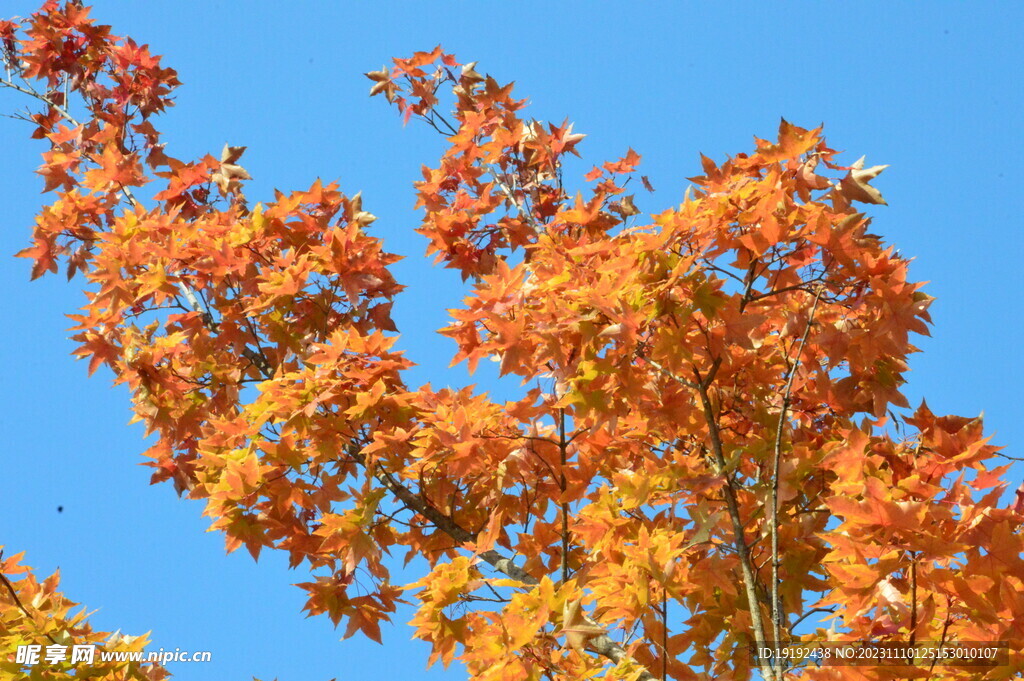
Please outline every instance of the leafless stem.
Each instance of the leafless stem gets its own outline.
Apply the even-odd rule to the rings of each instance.
[[[719,474],[725,475],[727,484],[724,489],[724,496],[733,528],[733,543],[739,559],[745,595],[750,613],[755,641],[759,647],[763,647],[767,641],[761,617],[760,602],[757,593],[757,579],[751,564],[749,548],[746,540],[733,477],[727,470],[727,464],[718,424],[708,390],[707,379],[699,380],[699,395],[711,442],[711,451]],[[777,678],[774,668],[769,661],[759,657],[759,668],[764,679],[773,681]]]
[[[662,681],[667,681],[668,674],[667,670],[668,664],[668,609],[667,588],[663,585],[662,594],[661,614],[663,621],[663,627],[661,647],[662,647]]]
[[[938,645],[940,647],[945,643],[952,617],[951,606],[951,597],[947,595],[947,613]],[[926,679],[926,681],[930,681],[936,664],[940,660],[937,656],[932,658],[929,668],[929,675]]]
[[[994,455],[1010,460],[1017,461],[1024,461],[1024,457],[1018,457],[1010,455],[1000,452],[993,452]]]
[[[794,621],[793,626],[794,628],[803,621],[812,615],[822,613],[830,613],[834,612],[834,608],[815,608],[808,611]]]
[[[567,583],[569,576],[568,562],[569,546],[568,517],[569,511],[569,506],[565,499],[565,494],[567,487],[567,481],[565,472],[567,456],[567,444],[565,426],[565,408],[559,410],[559,436],[560,466],[559,487],[563,497],[561,505],[561,539],[562,543],[561,560],[561,578],[562,584]]]
[[[917,605],[917,557],[916,552],[911,551],[910,556],[911,559],[910,572],[911,608],[910,619],[910,632],[909,643],[911,647],[916,643],[916,635],[918,611]]]
[[[780,643],[783,617],[780,589],[779,571],[781,560],[779,549],[779,479],[783,434],[791,399],[792,388],[801,360],[801,356],[810,332],[823,288],[819,285],[809,314],[807,324],[796,350],[796,355],[788,373],[778,420],[774,445],[772,479],[770,528],[772,552],[771,587],[771,603],[773,635],[776,644]],[[782,673],[780,656],[774,659],[775,670],[781,678]]]
[[[23,93],[41,101],[56,111],[63,118],[76,127],[80,124],[67,110],[53,102],[51,99],[44,94],[39,92],[27,84],[23,86],[15,83],[9,78],[0,81],[0,86],[7,87]]]

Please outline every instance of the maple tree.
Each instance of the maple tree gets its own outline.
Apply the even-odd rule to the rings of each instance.
[[[87,282],[74,338],[91,374],[103,365],[132,392],[135,418],[159,437],[146,453],[155,483],[169,480],[180,494],[200,500],[230,550],[280,549],[309,572],[307,610],[376,640],[401,601],[415,603],[414,634],[431,645],[429,663],[461,661],[474,679],[699,678],[894,678],[893,668],[790,666],[749,656],[750,645],[822,640],[1009,642],[1009,664],[991,668],[942,667],[942,678],[1009,678],[1024,671],[1023,501],[1001,506],[1005,473],[979,419],[935,415],[923,404],[912,412],[901,392],[913,334],[928,334],[930,297],[908,276],[908,260],[873,233],[859,204],[885,204],[873,181],[885,166],[842,165],[821,132],[781,122],[777,142],[755,139],[755,149],[718,163],[708,158],[682,204],[645,218],[631,186],[652,190],[635,151],[592,168],[578,193],[568,189],[562,163],[584,140],[570,125],[533,121],[508,86],[436,47],[366,75],[405,121],[421,120],[447,137],[448,149],[415,186],[429,256],[461,273],[468,295],[442,332],[458,346],[452,363],[492,359],[524,385],[519,399],[499,403],[477,390],[410,387],[390,306],[402,289],[360,196],[322,182],[254,204],[247,197],[241,145],[191,161],[171,157],[155,123],[179,82],[149,49],[94,22],[81,3],[48,1],[28,19],[0,22],[6,85],[34,99],[33,136],[47,144],[39,172],[52,199],[39,213],[28,249],[33,279],[60,269]],[[97,640],[64,599],[8,558],[0,601],[3,644],[56,637]],[[422,556],[429,568],[411,583],[395,583],[395,562]],[[161,668],[114,670],[112,678],[161,678]],[[938,673],[927,667],[898,669],[900,679]]]

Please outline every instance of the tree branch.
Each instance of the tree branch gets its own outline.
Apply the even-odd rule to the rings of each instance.
[[[559,487],[563,497],[561,505],[561,540],[562,544],[561,563],[561,580],[564,585],[569,579],[568,561],[569,545],[568,518],[569,506],[564,497],[567,487],[567,480],[565,471],[567,456],[567,444],[565,428],[565,411],[563,407],[559,412],[559,446],[560,456]]]
[[[406,487],[389,472],[367,461],[355,445],[350,445],[348,449],[349,455],[371,470],[372,475],[411,510],[425,517],[436,527],[447,534],[459,544],[473,543],[476,539],[476,535],[465,529],[448,516],[432,506]],[[537,586],[541,581],[527,572],[497,550],[491,549],[478,554],[479,558],[490,565],[497,571],[527,586]],[[587,647],[602,656],[617,664],[625,660],[636,666],[640,666],[628,653],[625,649],[606,634],[602,634],[588,639]],[[640,681],[654,681],[656,677],[641,667]]]
[[[35,621],[32,615],[22,603],[16,591],[6,575],[0,573],[0,580],[9,592],[15,604],[30,621]],[[56,645],[57,641],[48,633],[43,633],[52,644]]]
[[[7,79],[0,79],[0,87],[8,87],[34,98],[42,102],[57,112],[62,118],[76,127],[82,126],[67,110],[54,103],[52,99],[28,85],[21,86],[11,80],[8,72]],[[217,325],[211,313],[205,309],[193,290],[185,281],[179,281],[178,285],[192,310],[200,314],[204,324],[212,333],[217,333]],[[246,346],[242,351],[243,356],[250,361],[265,378],[270,378],[272,374],[272,369],[263,353]],[[142,205],[129,188],[119,185],[119,192],[130,205],[134,208]],[[97,163],[92,157],[85,155],[87,160]],[[65,93],[65,106],[67,102],[67,93]]]
[[[760,648],[767,644],[760,611],[760,601],[757,594],[757,579],[750,562],[749,548],[745,539],[744,529],[734,486],[735,482],[727,470],[727,462],[724,455],[724,449],[708,390],[707,379],[699,381],[699,394],[711,442],[712,452],[719,473],[726,476],[726,484],[724,494],[734,533],[733,543],[739,557],[745,595],[750,613],[755,641]],[[776,680],[776,674],[769,661],[759,658],[759,666],[764,680]]]
[[[771,537],[772,564],[771,571],[771,610],[774,642],[778,645],[781,640],[781,633],[783,616],[779,586],[779,570],[781,562],[779,551],[779,477],[783,432],[791,399],[793,383],[801,361],[801,357],[810,332],[823,287],[819,285],[810,311],[806,327],[797,347],[796,355],[787,377],[774,442],[771,499],[769,526]],[[776,655],[774,662],[776,672],[781,676],[782,658]]]

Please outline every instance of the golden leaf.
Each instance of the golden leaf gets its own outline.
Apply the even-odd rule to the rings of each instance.
[[[887,205],[880,192],[868,182],[875,178],[884,170],[890,166],[880,165],[868,168],[864,168],[865,157],[861,156],[851,167],[850,172],[840,181],[840,191],[846,199],[866,203]]]
[[[579,600],[566,600],[563,609],[563,620],[561,632],[565,634],[568,646],[579,652],[583,651],[589,639],[606,633],[603,627],[598,626],[583,613]]]
[[[222,151],[220,160],[222,164],[236,164],[244,152],[248,148],[245,146],[230,146],[226,143]]]

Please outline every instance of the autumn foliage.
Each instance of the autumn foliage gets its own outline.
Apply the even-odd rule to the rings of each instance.
[[[938,678],[930,667],[785,667],[753,661],[747,648],[773,641],[1008,641],[1009,664],[987,669],[942,666],[941,678],[1011,678],[1024,671],[1024,508],[1001,505],[1005,472],[978,419],[934,415],[924,404],[912,411],[901,393],[914,334],[928,334],[930,297],[909,277],[908,259],[871,232],[862,206],[885,203],[873,182],[884,167],[842,161],[821,134],[783,121],[776,138],[719,163],[702,156],[703,172],[681,204],[648,214],[652,188],[632,150],[578,178],[563,175],[563,162],[584,140],[572,125],[532,121],[512,89],[437,47],[366,75],[405,121],[424,121],[447,137],[448,149],[414,184],[428,255],[463,275],[468,297],[441,332],[457,346],[453,363],[492,360],[524,385],[518,400],[500,403],[476,390],[408,386],[391,304],[402,289],[360,196],[321,182],[256,203],[247,196],[242,146],[192,160],[172,157],[155,123],[178,84],[175,72],[131,39],[115,36],[77,3],[48,2],[26,21],[0,22],[8,82],[40,105],[31,118],[33,137],[47,145],[39,172],[49,193],[24,252],[34,277],[61,270],[85,280],[85,305],[73,316],[77,355],[130,388],[136,419],[160,437],[146,453],[155,482],[170,481],[179,493],[200,500],[230,549],[281,550],[307,571],[308,611],[376,640],[402,600],[417,605],[411,625],[435,662],[461,661],[474,679],[747,679],[758,666],[763,678]],[[23,639],[84,635],[74,620],[52,627],[34,613],[65,606],[32,597],[41,588],[6,562],[21,605],[0,589],[0,622],[19,621]],[[418,556],[429,566],[413,583],[394,582],[394,566]]]

